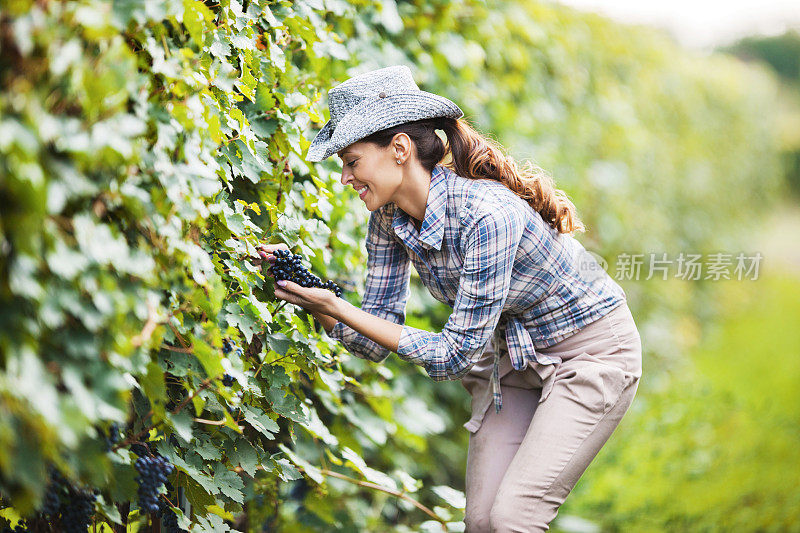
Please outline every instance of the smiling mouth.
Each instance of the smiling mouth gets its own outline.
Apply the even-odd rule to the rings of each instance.
[[[363,199],[365,196],[368,190],[369,189],[365,186],[362,188],[357,190],[359,197]]]

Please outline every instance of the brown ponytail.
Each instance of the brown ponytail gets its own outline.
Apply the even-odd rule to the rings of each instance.
[[[440,163],[449,152],[453,161],[448,165],[457,175],[472,179],[492,179],[502,183],[527,202],[540,214],[545,221],[560,233],[572,233],[576,231],[585,231],[585,226],[578,218],[576,208],[563,190],[556,189],[553,178],[542,169],[529,161],[525,162],[520,169],[512,157],[504,154],[499,144],[483,136],[463,119],[443,118],[433,118],[401,124],[372,134],[361,140],[387,147],[394,136],[401,132],[406,133],[416,145],[418,158],[423,167],[432,172],[435,165]],[[447,138],[447,146],[435,132],[436,128],[443,130]]]

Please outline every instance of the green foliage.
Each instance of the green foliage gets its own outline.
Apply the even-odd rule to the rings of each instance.
[[[135,501],[135,482],[120,483],[120,476],[132,478],[131,442],[148,441],[178,468],[172,484],[185,490],[196,530],[220,530],[221,518],[232,519],[248,499],[268,510],[287,495],[274,491],[301,476],[283,450],[293,447],[310,456],[351,472],[363,452],[387,442],[395,393],[373,377],[359,383],[357,369],[345,368],[305,314],[276,308],[271,285],[248,259],[258,241],[286,242],[313,260],[316,271],[331,277],[364,260],[352,230],[359,222],[349,217],[351,196],[337,194],[330,175],[301,161],[309,142],[301,134],[321,121],[318,91],[343,69],[342,37],[328,33],[317,2],[243,5],[235,0],[213,5],[187,0],[145,4],[122,2],[17,3],[4,15],[0,147],[3,182],[2,237],[0,426],[2,493],[25,516],[42,503],[46,464],[54,463],[70,477],[101,489],[105,502]],[[124,441],[107,454],[100,445],[112,421],[124,425]],[[121,513],[112,506],[99,509],[106,522],[146,521],[148,517]],[[241,353],[222,354],[221,341],[228,335],[246,347]],[[346,508],[327,518],[346,525],[357,517]],[[333,17],[354,17],[354,6],[341,5]],[[236,378],[230,389],[220,382],[224,372]],[[297,443],[296,427],[304,430],[305,444]],[[415,444],[425,435],[405,430]],[[406,444],[384,447],[388,456]],[[331,487],[332,497],[352,488]],[[344,463],[341,450],[348,450],[351,463]]]
[[[357,305],[365,273],[363,242],[366,218],[353,191],[342,188],[333,161],[312,165],[303,161],[311,132],[327,120],[322,93],[350,75],[349,67],[372,68],[403,62],[415,65],[421,88],[447,95],[523,159],[532,155],[571,193],[590,229],[588,246],[606,256],[620,251],[693,246],[699,251],[733,242],[739,224],[772,197],[776,163],[770,127],[772,87],[766,77],[726,59],[689,57],[664,39],[562,8],[536,3],[345,1],[203,2],[198,0],[42,2],[4,2],[0,20],[0,486],[7,517],[27,515],[42,503],[48,462],[102,492],[97,519],[108,524],[149,521],[123,503],[137,500],[130,443],[147,441],[177,467],[170,481],[184,492],[191,511],[181,519],[195,531],[226,531],[246,507],[249,529],[265,523],[282,531],[416,531],[441,526],[407,500],[353,483],[354,478],[413,495],[453,529],[459,528],[467,398],[457,382],[433,386],[421,370],[390,359],[378,366],[349,356],[296,307],[275,305],[272,285],[248,259],[258,242],[284,242],[311,261],[313,271],[342,285]],[[700,304],[696,288],[625,287],[651,329]],[[435,329],[446,319],[446,309],[420,298],[408,321]],[[124,426],[123,441],[106,452],[103,439],[114,421]],[[222,354],[224,337],[233,338],[244,351]],[[236,379],[230,388],[221,383],[225,372]]]
[[[790,191],[796,196],[800,196],[800,33],[796,30],[787,30],[782,35],[768,36],[749,36],[741,39],[728,46],[720,47],[720,51],[732,54],[746,61],[762,62],[770,67],[780,79],[783,89],[778,100],[781,102],[780,119],[776,129],[779,137],[785,163],[785,175]]]
[[[783,34],[770,36],[749,36],[741,39],[729,46],[722,47],[721,50],[732,53],[747,59],[758,59],[767,63],[783,78],[788,82],[800,84],[800,32],[796,30],[787,30]]]
[[[800,422],[800,332],[796,326],[800,317],[800,281],[796,272],[769,275],[748,283],[732,281],[718,284],[717,291],[721,307],[728,310],[723,324],[693,353],[690,361],[675,366],[670,384],[660,391],[644,386],[650,380],[645,373],[636,404],[641,407],[628,413],[607,446],[597,458],[574,491],[574,498],[561,511],[590,517],[608,531],[800,531],[800,477],[795,467],[800,461],[797,427]]]

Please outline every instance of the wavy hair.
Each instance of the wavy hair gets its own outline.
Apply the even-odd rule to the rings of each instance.
[[[571,234],[576,231],[585,231],[585,227],[578,217],[575,206],[563,190],[556,189],[553,178],[542,169],[527,160],[520,168],[514,159],[506,154],[498,143],[480,134],[466,120],[443,117],[403,123],[374,133],[361,140],[383,147],[388,146],[395,135],[402,132],[407,134],[416,146],[418,159],[423,167],[430,172],[450,153],[453,162],[445,165],[460,176],[472,179],[489,179],[501,182],[527,202],[542,216],[543,220],[559,232]],[[439,129],[443,130],[447,138],[447,144],[435,132]]]

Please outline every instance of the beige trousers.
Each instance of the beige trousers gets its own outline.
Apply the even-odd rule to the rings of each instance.
[[[540,404],[542,380],[531,367],[509,373],[500,380],[504,405],[498,414],[493,407],[488,409],[478,430],[470,435],[466,473],[466,531],[470,533],[547,531],[559,508],[593,459],[612,434],[633,401],[642,372],[641,339],[628,306],[624,303],[577,333],[539,352],[561,357],[550,396]],[[474,384],[488,378],[472,375],[469,390],[483,390],[489,383]]]

